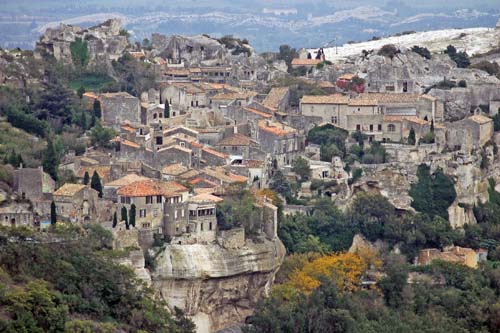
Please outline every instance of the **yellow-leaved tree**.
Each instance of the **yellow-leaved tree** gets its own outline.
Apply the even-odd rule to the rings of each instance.
[[[367,269],[367,265],[363,258],[357,254],[351,253],[337,253],[318,258],[304,265],[302,269],[298,269],[292,272],[286,284],[305,294],[309,294],[315,289],[321,285],[321,277],[333,279],[341,290],[350,291],[354,291],[359,289],[361,285],[361,279],[363,274]]]

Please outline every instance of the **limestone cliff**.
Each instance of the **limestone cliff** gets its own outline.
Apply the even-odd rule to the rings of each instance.
[[[188,314],[192,316],[198,328],[198,332],[211,332],[244,322],[245,318],[253,312],[253,308],[257,301],[269,292],[275,275],[285,256],[285,249],[279,238],[272,240],[263,240],[257,243],[247,240],[244,246],[239,248],[224,248],[218,244],[204,245],[199,244],[187,245],[170,244],[155,254],[156,269],[151,273],[152,279],[152,286],[171,308],[175,306],[185,310]]]

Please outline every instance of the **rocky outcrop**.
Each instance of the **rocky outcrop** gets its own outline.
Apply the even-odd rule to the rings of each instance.
[[[190,245],[180,245],[170,244],[155,255],[156,268],[152,275],[152,285],[160,297],[166,301],[171,309],[175,306],[185,310],[193,319],[197,325],[198,332],[211,332],[244,322],[245,318],[252,313],[256,302],[269,292],[276,273],[282,262],[285,255],[285,249],[279,238],[272,240],[262,240],[259,244],[248,240],[243,247],[227,249],[215,244],[209,245],[194,244]]]
[[[88,57],[88,62],[87,66],[90,68],[106,66],[110,68],[112,60],[116,60],[123,55],[129,44],[126,36],[121,34],[121,21],[118,19],[111,19],[101,24],[87,29],[74,26],[62,24],[56,29],[49,28],[36,44],[36,52],[40,55],[48,54],[53,56],[58,60],[68,65],[72,65],[73,61],[71,51],[71,44],[78,38],[87,43]]]

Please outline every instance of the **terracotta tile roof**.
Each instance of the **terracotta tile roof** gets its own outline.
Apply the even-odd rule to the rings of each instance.
[[[372,99],[378,102],[378,104],[392,103],[396,104],[403,103],[417,103],[420,97],[420,94],[398,93],[363,93],[358,96],[358,98],[371,100]]]
[[[165,136],[172,135],[174,134],[168,134],[170,133],[182,130],[191,133],[193,137],[195,137],[197,136],[199,132],[190,128],[183,126],[178,126],[164,130],[164,132],[163,132]]]
[[[411,122],[420,125],[425,125],[429,124],[429,122],[423,119],[419,118],[416,116],[405,116],[404,119],[405,120],[409,122]]]
[[[122,177],[118,179],[111,182],[106,183],[105,186],[115,187],[119,187],[131,184],[135,182],[148,180],[150,178],[135,174],[129,174],[127,175]]]
[[[494,121],[490,118],[482,115],[475,115],[468,118],[468,119],[481,125]]]
[[[138,181],[122,187],[117,191],[118,195],[126,197],[139,197],[160,195],[167,196],[177,194],[188,191],[188,189],[180,184],[175,182],[165,182],[148,179],[149,180]]]
[[[83,178],[85,174],[85,172],[89,172],[88,173],[91,178],[95,170],[102,180],[103,179],[107,179],[109,176],[111,170],[111,166],[81,166],[76,173],[77,178]]]
[[[277,88],[272,88],[271,90],[262,103],[265,106],[272,109],[277,110],[279,107],[280,102],[284,99],[289,92],[289,88],[287,87],[275,87]]]
[[[167,69],[165,72],[166,75],[179,76],[188,76],[190,75],[190,71],[188,69],[180,68],[167,68]]]
[[[206,184],[204,185],[209,185],[209,187],[213,188],[218,186],[217,184],[207,179],[199,177],[198,177],[189,181],[189,184],[193,185],[197,185],[201,183]]]
[[[258,124],[259,128],[260,129],[278,136],[284,136],[288,134],[296,133],[298,131],[297,130],[282,123],[274,121],[262,120],[260,120]]]
[[[246,107],[242,109],[244,110],[253,113],[265,118],[271,118],[272,116],[272,115],[258,110],[253,108],[247,107]]]
[[[99,98],[98,95],[93,92],[86,92],[82,95],[85,97],[92,99],[97,99]]]
[[[80,184],[76,184],[66,183],[56,191],[52,195],[59,196],[73,196],[85,188],[86,188],[86,185]]]
[[[121,139],[121,144],[127,146],[134,148],[140,148],[140,145],[136,143],[125,139]]]
[[[228,92],[226,93],[220,93],[212,97],[212,100],[230,100],[247,99],[255,96],[258,94],[255,92]]]
[[[159,153],[168,150],[177,150],[181,151],[185,153],[191,154],[192,152],[192,150],[181,146],[179,145],[172,145],[158,150],[157,153]]]
[[[139,51],[132,51],[128,52],[132,57],[136,59],[141,59],[139,58],[145,57],[145,54],[143,50]]]
[[[128,132],[133,133],[136,131],[136,128],[132,127],[130,124],[126,123],[121,125],[121,129]]]
[[[376,106],[378,105],[378,101],[374,99],[368,98],[367,97],[363,98],[357,97],[359,98],[351,99],[348,105],[351,106]]]
[[[248,181],[247,177],[242,176],[234,174],[225,170],[221,168],[213,168],[207,167],[202,170],[202,174],[203,173],[209,176],[217,179],[224,183],[233,183],[246,182]]]
[[[136,97],[126,92],[117,92],[113,93],[104,93],[100,94],[100,98],[118,98],[116,97],[127,98],[136,99]]]
[[[230,157],[227,154],[221,153],[214,150],[210,148],[206,147],[205,146],[202,150],[207,153],[224,159]]]
[[[199,86],[193,83],[187,82],[175,82],[170,85],[174,86],[179,89],[185,90],[187,93],[192,94],[201,94],[205,93],[205,90]]]
[[[161,171],[163,174],[172,175],[176,176],[185,172],[189,169],[180,163],[175,163],[177,164],[166,165],[168,166],[163,167]]]
[[[345,74],[344,74],[338,77],[339,80],[346,80],[350,81],[351,80],[356,76],[355,74],[347,73]]]
[[[244,162],[247,167],[250,168],[259,168],[263,167],[264,163],[264,161],[258,160],[245,160]]]
[[[198,142],[194,141],[190,143],[192,147],[199,148],[203,147],[203,145]]]
[[[317,59],[300,59],[296,58],[292,60],[292,66],[314,66],[322,62],[321,60]]]
[[[189,198],[189,202],[198,203],[218,203],[223,201],[223,199],[221,198],[208,193],[202,193],[204,194],[199,194]]]
[[[200,173],[200,171],[193,169],[187,171],[186,172],[179,175],[178,177],[185,180],[187,179],[191,179],[198,176]]]
[[[333,95],[318,96],[306,95],[302,97],[301,102],[303,104],[348,104],[349,102],[349,97],[341,94],[331,94]]]
[[[248,137],[238,133],[237,133],[223,139],[216,144],[218,146],[249,146],[255,143],[252,139]]]

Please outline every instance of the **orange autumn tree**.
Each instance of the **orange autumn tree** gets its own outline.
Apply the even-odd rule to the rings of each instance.
[[[292,272],[289,279],[286,283],[290,286],[305,294],[309,294],[315,289],[320,286],[321,277],[333,279],[339,288],[346,291],[354,291],[359,289],[361,285],[361,278],[363,274],[367,269],[367,265],[363,259],[357,254],[351,253],[337,253],[321,257],[305,264],[301,270],[296,270]]]

